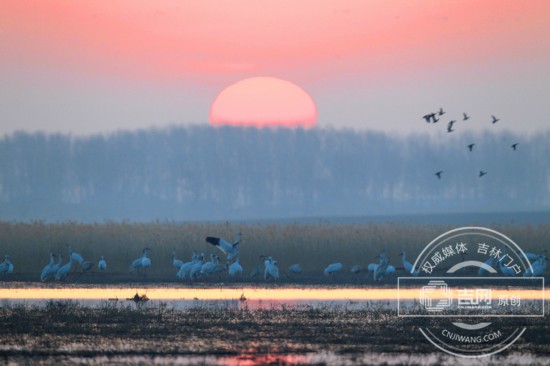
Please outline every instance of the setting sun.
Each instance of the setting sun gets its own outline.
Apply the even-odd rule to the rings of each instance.
[[[317,108],[312,98],[303,89],[291,82],[273,77],[254,77],[242,80],[227,87],[218,95],[212,104],[210,112],[210,122],[214,125],[232,125],[266,127],[270,126],[297,127],[311,128],[316,124],[317,116]]]

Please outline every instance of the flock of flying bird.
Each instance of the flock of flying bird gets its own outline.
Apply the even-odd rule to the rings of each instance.
[[[427,121],[425,122],[434,124],[440,121],[442,117],[446,112],[441,108],[436,112],[431,112],[421,117]],[[447,124],[447,132],[450,133],[456,131],[453,128],[458,121],[456,120],[450,120]],[[493,115],[491,117],[491,123],[494,125],[501,120]],[[463,113],[462,122],[467,121],[471,118],[467,113]],[[466,146],[470,152],[472,152],[476,143],[471,143]],[[438,179],[441,179],[444,171],[440,170],[435,173]],[[516,142],[509,146],[514,150],[512,151],[516,151],[519,144]],[[480,170],[478,176],[480,178],[487,174],[487,171]]]
[[[220,257],[215,254],[210,254],[210,260],[205,262],[205,254],[193,252],[191,260],[187,262],[177,259],[174,251],[172,257],[172,264],[177,269],[176,276],[182,280],[186,279],[193,280],[204,278],[217,273],[227,273],[230,277],[243,276],[243,266],[239,262],[239,245],[241,241],[241,235],[239,231],[233,243],[217,237],[206,237],[206,241],[219,249],[227,258],[226,264],[222,264]],[[57,263],[55,259],[56,255],[52,252],[49,253],[49,262],[43,269],[40,276],[41,281],[55,280],[60,281],[65,280],[73,268],[74,263],[80,265],[81,273],[91,270],[94,266],[93,262],[85,260],[80,254],[73,251],[71,246],[67,245],[70,260],[63,265],[62,261],[63,255],[59,254]],[[379,281],[396,273],[396,267],[391,264],[385,250],[376,256],[378,262],[370,263],[367,268],[367,278],[371,276],[374,281]],[[263,274],[263,280],[280,280],[280,275],[278,263],[272,256],[260,256],[262,261],[250,275],[250,280]],[[506,255],[506,249],[502,250],[503,256],[499,259],[491,256],[479,269],[478,274],[482,276],[491,273],[501,273],[505,276],[516,276],[515,271],[503,264],[503,260]],[[545,249],[542,254],[524,253],[531,266],[523,275],[527,277],[536,277],[545,275],[548,265],[548,260]],[[141,256],[133,261],[130,266],[130,271],[139,273],[143,269],[143,275],[147,275],[147,269],[151,267],[151,260],[148,255],[150,248],[144,248]],[[400,256],[404,272],[416,276],[420,274],[406,258],[406,252],[401,252]],[[0,264],[0,275],[13,273],[14,267],[7,254]],[[342,271],[344,267],[341,262],[335,262],[328,265],[323,271],[324,275],[329,276]],[[302,265],[295,263],[288,267],[288,272],[295,274],[302,274]],[[103,273],[107,268],[107,263],[103,255],[98,262],[97,269]],[[363,271],[363,267],[359,265],[353,265],[350,272],[355,275]]]

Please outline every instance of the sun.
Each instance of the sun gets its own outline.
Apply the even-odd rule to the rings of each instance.
[[[317,119],[317,108],[311,96],[297,85],[289,81],[272,77],[252,77],[237,82],[223,89],[212,103],[209,118],[211,124],[217,126],[222,125],[268,127],[298,127],[309,128],[315,126]]]

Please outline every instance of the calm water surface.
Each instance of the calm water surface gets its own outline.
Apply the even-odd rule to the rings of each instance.
[[[123,303],[130,300],[137,294],[141,296],[146,295],[151,306],[165,303],[177,309],[185,309],[193,307],[234,308],[240,307],[245,303],[249,310],[276,307],[288,305],[293,306],[329,306],[333,305],[344,306],[349,310],[371,308],[396,308],[398,298],[403,303],[413,303],[418,300],[419,289],[413,288],[404,289],[388,288],[313,287],[276,287],[272,288],[262,287],[207,287],[209,288],[152,286],[134,287],[127,286],[115,287],[97,285],[81,286],[32,286],[15,284],[8,287],[0,288],[0,298],[4,304],[19,303],[41,304],[51,300],[68,300],[77,301],[86,305],[99,305],[109,302]],[[493,296],[497,297],[502,294],[509,296],[513,294],[518,295],[523,299],[533,301],[542,301],[545,297],[543,291],[508,288],[502,288],[493,292]]]

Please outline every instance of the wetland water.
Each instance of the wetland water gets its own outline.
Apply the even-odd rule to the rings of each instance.
[[[249,307],[253,309],[272,306],[285,305],[352,305],[350,309],[376,305],[391,308],[396,308],[398,299],[403,303],[418,301],[419,288],[399,288],[345,287],[273,287],[269,288],[260,286],[226,287],[170,287],[149,285],[145,286],[125,286],[115,287],[95,285],[82,286],[52,287],[41,286],[34,287],[22,284],[16,284],[5,288],[0,288],[0,299],[4,301],[37,303],[50,300],[70,300],[79,302],[83,304],[95,304],[105,301],[123,301],[133,298],[135,294],[146,295],[149,300],[156,302],[163,302],[179,309],[185,309],[193,306],[206,304],[223,306],[246,302]],[[510,288],[504,288],[494,291],[494,297],[504,294],[508,296],[515,295],[527,300],[538,301],[544,301],[544,292],[537,290],[521,290]]]
[[[138,363],[247,365],[260,364],[472,364],[550,364],[548,345],[548,315],[533,322],[535,328],[507,352],[484,359],[461,359],[440,352],[420,337],[407,319],[398,318],[396,310],[397,290],[393,288],[317,287],[199,287],[178,288],[169,286],[137,285],[106,286],[90,285],[68,286],[12,283],[0,289],[0,352],[6,362],[45,364],[134,364]],[[125,299],[146,293],[150,301],[137,305]],[[541,301],[542,293],[524,291],[521,298]],[[417,293],[411,288],[399,294],[413,302]]]

